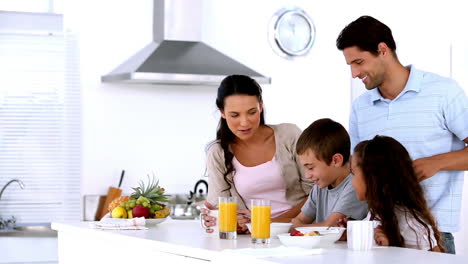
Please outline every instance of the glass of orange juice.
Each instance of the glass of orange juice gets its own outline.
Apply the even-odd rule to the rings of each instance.
[[[219,239],[237,239],[237,197],[219,197],[219,202],[218,206],[219,212]]]
[[[270,200],[260,199],[252,199],[251,202],[251,225],[252,229],[251,231],[252,243],[259,244],[266,244],[270,243],[270,229],[271,213],[271,209]]]

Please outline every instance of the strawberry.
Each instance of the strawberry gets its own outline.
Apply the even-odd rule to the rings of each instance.
[[[291,232],[290,236],[303,236],[305,235],[300,232],[301,231],[296,230],[292,232]]]

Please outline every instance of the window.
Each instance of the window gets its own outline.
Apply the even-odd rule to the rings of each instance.
[[[0,200],[0,217],[16,216],[18,222],[48,222],[60,220],[81,220],[80,202],[81,150],[81,94],[80,90],[77,39],[74,35],[59,33],[41,33],[7,32],[3,30],[0,34],[0,125],[0,189],[11,179],[20,179],[26,187],[22,191],[16,183],[9,185]]]
[[[0,10],[9,11],[25,12],[48,13],[62,13],[63,5],[64,0],[2,0],[0,3]]]

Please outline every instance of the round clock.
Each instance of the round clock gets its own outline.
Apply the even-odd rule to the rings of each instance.
[[[306,55],[312,47],[315,39],[315,27],[312,20],[305,12],[305,11],[299,8],[294,7],[292,8],[284,8],[275,13],[270,22],[269,35],[270,44],[273,50],[279,55],[283,57],[289,58]]]

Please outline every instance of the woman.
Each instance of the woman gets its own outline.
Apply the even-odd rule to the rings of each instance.
[[[216,205],[218,196],[234,196],[238,198],[238,206],[239,212],[248,214],[251,199],[267,199],[271,200],[273,220],[288,222],[299,213],[301,208],[307,197],[312,184],[304,175],[301,165],[296,157],[295,150],[296,142],[301,132],[297,126],[291,124],[265,125],[262,96],[262,90],[256,81],[247,76],[239,75],[232,75],[225,78],[221,83],[218,89],[216,104],[221,114],[215,141],[208,147],[207,164],[209,179],[209,190],[207,200],[207,208],[214,209],[210,204]],[[244,224],[250,220],[246,217],[241,217],[237,220],[242,230],[246,230]],[[205,225],[212,226],[215,222],[213,217],[205,216]],[[211,228],[206,231],[211,232]]]
[[[351,168],[354,175],[352,183],[358,199],[367,201],[370,213],[370,218],[379,221],[380,225],[375,230],[375,239],[377,244],[385,246],[393,246],[435,251],[444,251],[441,241],[441,237],[432,214],[427,206],[422,187],[419,183],[414,170],[412,161],[406,149],[396,140],[390,137],[382,136],[377,136],[370,140],[361,141],[355,148],[351,164]]]

